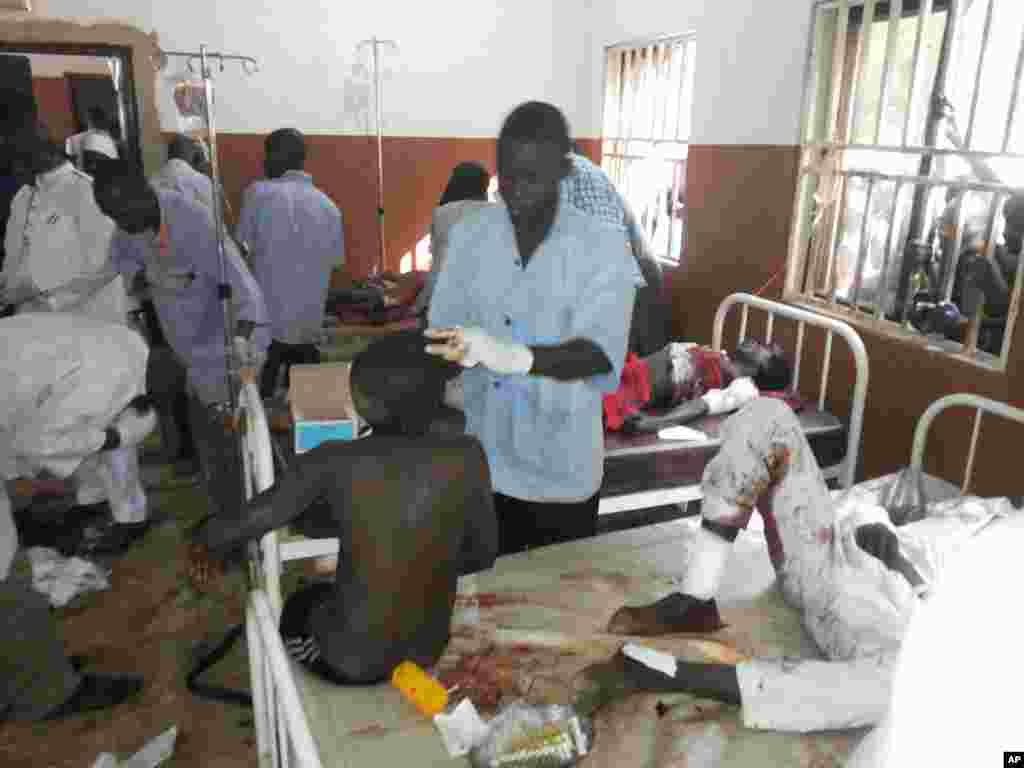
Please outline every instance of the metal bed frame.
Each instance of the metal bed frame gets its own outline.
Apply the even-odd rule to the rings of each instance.
[[[293,758],[302,768],[320,768],[323,764],[311,733],[292,670],[277,629],[282,605],[281,572],[284,561],[336,554],[339,549],[337,539],[311,539],[283,540],[277,530],[264,535],[254,562],[257,588],[250,593],[246,618],[259,766],[291,766]],[[855,360],[856,374],[844,461],[825,472],[846,487],[852,485],[858,457],[868,378],[867,356],[859,335],[847,323],[743,293],[731,295],[720,304],[714,322],[713,348],[721,351],[725,322],[732,307],[741,307],[739,339],[746,335],[750,307],[768,312],[765,342],[771,342],[776,316],[798,323],[794,370],[794,387],[798,386],[806,324],[826,330],[825,350],[818,397],[818,407],[824,407],[834,334],[845,340]],[[240,406],[245,414],[243,444],[246,491],[251,497],[273,483],[273,457],[266,417],[256,389],[249,385],[241,391]],[[699,485],[613,497],[602,501],[602,515],[621,509],[636,509],[663,503],[700,499]]]
[[[740,322],[737,342],[747,335],[751,308],[767,313],[764,343],[770,343],[773,339],[776,318],[796,322],[797,331],[793,361],[793,392],[799,389],[806,325],[825,330],[824,353],[816,402],[819,409],[824,409],[827,391],[834,335],[841,337],[852,354],[855,368],[855,378],[847,427],[847,445],[843,462],[823,469],[826,479],[836,479],[842,488],[848,488],[853,484],[858,461],[869,374],[868,357],[862,340],[856,330],[847,323],[797,307],[743,293],[736,293],[727,297],[719,306],[714,319],[712,347],[716,352],[722,351],[725,323],[734,307],[740,310]],[[696,484],[602,497],[598,511],[602,515],[700,500],[701,496],[700,484]],[[678,442],[664,441],[656,445],[639,448],[625,447],[606,452],[606,461],[621,457],[665,450],[686,450]]]

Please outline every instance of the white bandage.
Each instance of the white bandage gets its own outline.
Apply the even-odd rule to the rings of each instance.
[[[708,406],[710,414],[715,415],[730,412],[736,410],[757,397],[759,392],[750,377],[744,377],[733,381],[727,388],[711,390],[703,395],[702,399]]]
[[[700,525],[692,542],[693,554],[689,561],[679,592],[703,600],[713,597],[719,588],[726,563],[732,547],[732,543]]]

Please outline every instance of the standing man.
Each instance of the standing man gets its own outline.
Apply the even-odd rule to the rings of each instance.
[[[635,288],[642,281],[623,232],[559,202],[559,185],[571,168],[568,126],[562,113],[549,103],[529,102],[518,106],[506,119],[498,138],[497,168],[503,205],[485,209],[451,230],[448,263],[440,274],[430,310],[427,351],[463,364],[467,431],[479,438],[486,451],[493,480],[501,552],[505,553],[595,534],[603,461],[601,394],[616,388],[625,356]]]
[[[247,245],[256,277],[264,292],[270,317],[272,338],[260,384],[261,395],[266,398],[274,395],[282,366],[287,388],[289,367],[293,364],[315,364],[321,362],[317,345],[323,324],[324,309],[331,269],[344,262],[344,233],[341,213],[332,201],[314,185],[311,175],[304,171],[306,149],[303,135],[295,129],[280,129],[270,134],[265,141],[265,180],[256,181],[246,190],[238,230],[238,240]]]
[[[101,208],[116,221],[120,231],[114,241],[115,266],[129,279],[144,269],[159,320],[171,348],[186,368],[190,393],[190,419],[209,496],[218,514],[230,517],[238,515],[242,502],[241,474],[234,436],[224,428],[230,416],[223,314],[220,297],[220,258],[214,221],[208,207],[175,189],[154,190],[140,174],[128,168],[104,176],[96,185],[96,199]],[[262,293],[230,238],[225,239],[225,274],[235,320],[231,329],[242,376],[254,378],[269,342],[265,306]]]

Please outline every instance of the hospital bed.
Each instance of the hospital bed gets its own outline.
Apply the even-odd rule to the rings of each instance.
[[[743,293],[729,295],[720,305],[714,318],[712,348],[717,352],[722,351],[727,321],[738,312],[737,342],[754,335],[751,331],[751,314],[763,317],[763,343],[779,342],[788,353],[793,367],[793,391],[800,394],[816,390],[816,396],[797,415],[827,479],[836,481],[840,487],[847,488],[853,484],[857,465],[868,382],[868,358],[860,335],[848,324],[807,310]],[[660,439],[657,434],[629,435],[618,433],[607,434],[605,441],[605,475],[601,490],[600,513],[607,514],[699,500],[702,471],[720,445],[719,432],[721,424],[728,415],[704,417],[687,425],[707,435],[709,440],[697,443]],[[854,380],[846,423],[827,409],[834,337],[839,337],[846,345],[853,362]],[[820,369],[816,380],[810,380],[804,367],[809,328],[818,329],[822,344]],[[780,334],[780,330],[791,330],[795,324],[795,338]]]
[[[442,672],[469,658],[493,658],[509,686],[506,697],[521,696],[533,702],[564,700],[576,670],[610,655],[625,639],[601,633],[609,616],[621,604],[643,602],[681,577],[696,522],[683,519],[500,558],[492,570],[460,579],[452,641],[437,668]],[[266,575],[280,568],[281,558],[302,554],[273,532],[262,539],[257,567],[263,586],[250,593],[247,622],[259,765],[316,767],[380,765],[467,766],[466,758],[449,758],[431,722],[423,718],[388,685],[346,688],[325,684],[288,659],[276,627],[282,596]],[[735,709],[681,694],[635,695],[598,713],[595,749],[587,759],[587,766],[668,765],[718,756],[717,766],[783,765],[807,768],[840,764],[859,739],[861,731],[788,734],[743,729]],[[749,656],[813,656],[817,653],[794,612],[782,602],[761,533],[747,529],[738,538],[726,570],[718,603],[727,628],[709,638],[676,637],[637,639],[644,644],[688,658],[734,662]],[[973,395],[956,394],[935,401],[920,418],[915,431],[911,464],[921,469],[931,423],[946,409],[965,406],[976,409],[961,486],[929,476],[927,494],[934,501],[968,490],[983,412],[1024,423],[1024,411]],[[269,437],[254,388],[243,394],[242,405],[252,417],[245,420],[246,470],[252,493],[270,484],[273,473]],[[888,476],[866,484],[880,488]]]

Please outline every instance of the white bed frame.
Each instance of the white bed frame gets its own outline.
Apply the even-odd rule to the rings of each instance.
[[[281,570],[285,561],[337,554],[339,546],[337,539],[311,539],[283,540],[276,530],[265,535],[260,543],[258,561],[252,564],[261,587],[252,591],[247,608],[247,630],[258,756],[260,768],[297,765],[306,768],[319,768],[323,765],[307,720],[288,657],[278,631],[282,603]],[[717,311],[714,324],[713,348],[720,352],[725,321],[732,307],[741,306],[739,340],[745,336],[751,307],[768,313],[765,342],[771,342],[776,317],[797,322],[797,338],[794,362],[794,388],[798,385],[806,324],[826,330],[824,357],[818,399],[819,408],[824,408],[833,339],[837,333],[845,340],[854,358],[856,372],[848,434],[847,451],[843,462],[825,472],[846,487],[852,484],[858,458],[868,378],[867,354],[858,333],[848,324],[804,310],[739,292],[726,298]],[[273,459],[267,420],[256,388],[250,385],[241,392],[240,407],[245,414],[243,448],[247,493],[252,496],[273,484]],[[688,487],[601,499],[601,513],[700,499],[700,487]]]
[[[845,342],[853,357],[855,377],[847,428],[847,447],[842,463],[822,469],[826,479],[836,479],[842,488],[852,487],[858,463],[864,411],[866,402],[869,368],[867,354],[862,340],[857,331],[847,323],[800,308],[744,293],[736,293],[727,297],[719,306],[714,319],[712,347],[715,352],[722,352],[725,324],[732,310],[738,307],[740,311],[740,322],[737,342],[746,337],[751,308],[766,313],[764,344],[773,341],[776,318],[797,323],[797,329],[793,363],[793,391],[798,392],[806,329],[807,325],[825,330],[824,351],[819,380],[817,406],[824,410],[831,365],[833,338],[836,334]],[[599,511],[601,515],[700,500],[702,494],[698,484],[601,497]],[[607,456],[626,455],[650,449],[627,449]],[[676,448],[674,443],[666,442],[665,450]]]
[[[280,545],[277,532],[270,532],[261,540],[259,562],[253,564],[263,580],[264,587],[252,590],[247,608],[247,630],[259,767],[294,766],[301,768],[322,768],[323,763],[309,725],[288,657],[278,631],[281,600],[279,577],[282,561],[337,551],[337,543],[324,540]],[[910,464],[921,469],[928,435],[932,423],[941,412],[951,407],[971,407],[976,411],[961,490],[965,493],[970,483],[982,414],[989,413],[1024,424],[1024,410],[972,394],[953,394],[933,402],[917,421]],[[244,447],[247,490],[250,495],[270,486],[274,480],[269,430],[256,387],[250,385],[243,391],[240,406],[246,413]],[[720,342],[721,322],[716,319],[716,349]],[[862,411],[857,414],[857,439]],[[723,305],[718,314],[723,315],[729,309]]]

